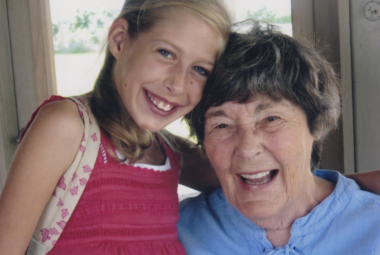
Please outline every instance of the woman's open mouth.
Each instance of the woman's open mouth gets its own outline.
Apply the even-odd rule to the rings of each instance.
[[[261,185],[269,182],[276,176],[279,171],[280,170],[273,169],[275,170],[272,170],[255,174],[244,174],[240,175],[240,177],[244,183],[254,185]]]

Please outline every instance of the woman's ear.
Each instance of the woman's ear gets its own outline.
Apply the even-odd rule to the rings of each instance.
[[[108,44],[110,51],[117,60],[120,56],[123,48],[128,42],[130,38],[129,39],[128,28],[128,22],[123,18],[117,18],[112,24],[109,31],[108,36]]]

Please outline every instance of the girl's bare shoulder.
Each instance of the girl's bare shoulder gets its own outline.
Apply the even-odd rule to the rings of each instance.
[[[62,100],[49,103],[45,105],[40,109],[23,138],[19,146],[14,159],[21,157],[30,158],[34,161],[35,158],[39,158],[43,161],[39,163],[41,164],[47,163],[52,160],[58,163],[58,173],[62,174],[65,169],[70,165],[78,150],[83,136],[84,129],[84,125],[78,111],[78,109],[75,103],[69,100]],[[44,155],[49,155],[48,158],[43,159]]]
[[[52,102],[43,106],[38,113],[34,122],[43,122],[44,124],[48,124],[55,127],[60,130],[68,129],[70,131],[83,131],[83,122],[79,114],[77,105],[73,101],[69,100],[62,100],[58,101]]]
[[[66,170],[72,163],[79,149],[83,136],[84,126],[78,111],[76,104],[68,100],[63,100],[45,104],[39,111],[30,125],[17,149],[10,167],[6,182],[0,197],[0,250],[7,254],[24,254],[38,221],[58,182],[61,177]]]

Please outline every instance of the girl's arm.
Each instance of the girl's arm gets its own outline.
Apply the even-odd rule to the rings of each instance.
[[[175,142],[179,148],[182,158],[182,163],[183,161],[180,177],[180,183],[191,188],[195,189],[199,191],[209,191],[214,190],[220,187],[220,184],[215,172],[212,167],[208,160],[202,151],[202,149],[190,140],[177,136],[173,135]]]
[[[72,162],[78,150],[83,134],[84,126],[78,112],[77,106],[71,101],[67,100],[63,100],[45,105],[41,108],[34,121],[25,135],[17,150],[12,162],[6,182],[0,198],[0,248],[1,254],[17,254],[24,255],[39,219],[60,178]]]
[[[377,171],[374,171],[363,173],[349,174],[345,176],[349,178],[355,180],[362,190],[364,190],[380,195],[380,170],[375,170]]]

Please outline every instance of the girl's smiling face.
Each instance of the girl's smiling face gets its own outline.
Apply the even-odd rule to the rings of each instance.
[[[169,15],[161,20],[146,32],[140,34],[135,38],[131,38],[128,34],[128,23],[123,19],[117,19],[111,27],[108,41],[110,49],[116,60],[113,72],[113,77],[117,91],[127,111],[139,127],[155,132],[159,131],[172,122],[190,112],[199,102],[208,77],[213,68],[220,45],[220,37],[214,29],[205,22],[186,12],[180,11],[175,14]]]

